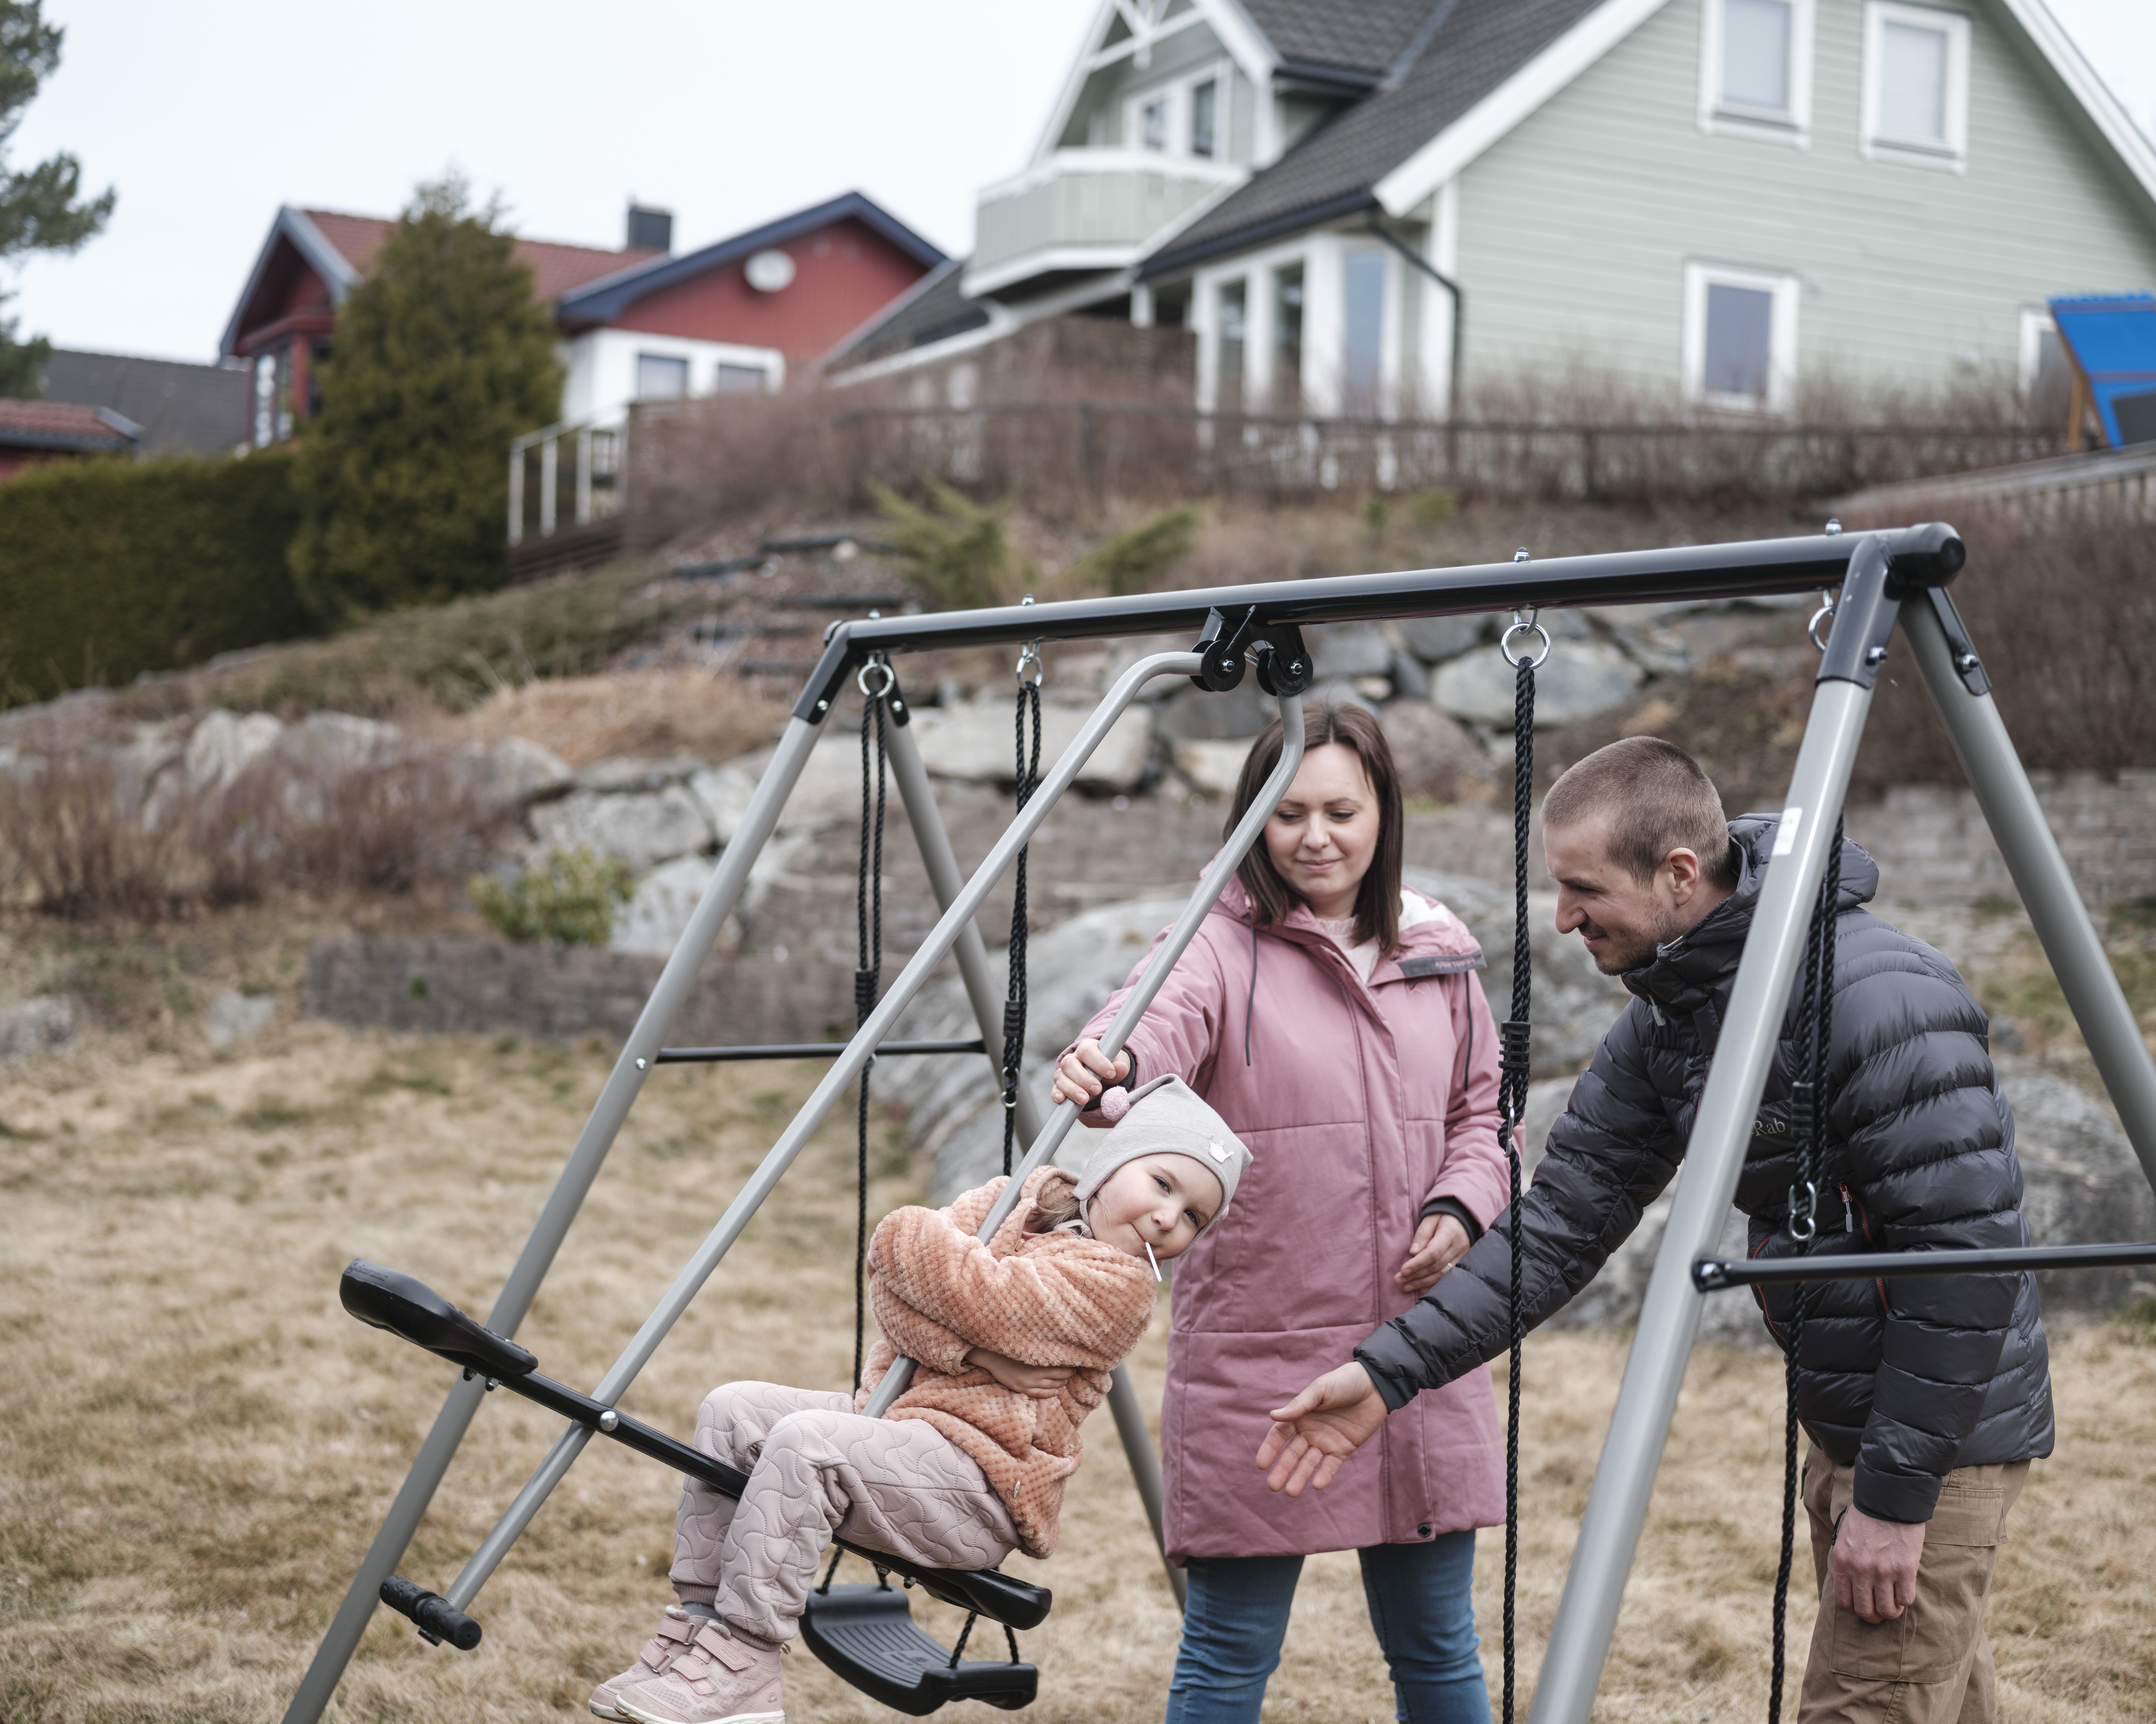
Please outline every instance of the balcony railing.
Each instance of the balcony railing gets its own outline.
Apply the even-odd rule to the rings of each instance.
[[[978,207],[976,248],[963,283],[968,294],[985,293],[1052,270],[1119,268],[1136,260],[1153,239],[1247,176],[1241,167],[1135,149],[1066,149],[981,193]]]
[[[511,445],[509,475],[508,543],[516,547],[534,533],[543,538],[564,524],[584,525],[619,514],[623,506],[628,424],[625,419],[603,423],[560,423],[516,438]],[[571,450],[572,524],[561,522],[559,511],[562,452],[565,442]],[[528,482],[536,466],[537,485]]]

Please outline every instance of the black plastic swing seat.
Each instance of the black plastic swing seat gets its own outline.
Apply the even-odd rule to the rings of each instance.
[[[1038,1670],[1031,1663],[964,1660],[952,1665],[951,1653],[913,1623],[906,1593],[894,1587],[856,1583],[810,1593],[801,1623],[802,1639],[816,1657],[841,1679],[888,1708],[907,1716],[923,1716],[955,1701],[973,1700],[1004,1710],[1019,1710],[1031,1704],[1038,1695]]]

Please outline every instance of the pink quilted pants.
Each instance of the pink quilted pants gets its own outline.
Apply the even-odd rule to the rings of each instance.
[[[685,1480],[677,1519],[675,1560],[670,1575],[683,1600],[712,1603],[726,1623],[768,1640],[792,1639],[821,1557],[833,1536],[936,1567],[993,1566],[1017,1545],[1016,1531],[976,1462],[922,1420],[871,1419],[853,1413],[850,1396],[747,1381],[715,1388],[700,1408],[693,1444],[702,1453],[749,1473],[749,1485],[738,1504],[694,1479]]]

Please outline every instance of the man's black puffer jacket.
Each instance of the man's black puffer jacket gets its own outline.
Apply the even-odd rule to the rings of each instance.
[[[1989,1057],[1987,1016],[1943,956],[1861,908],[1877,888],[1877,866],[1855,844],[1844,844],[1830,1052],[1827,1147],[1815,1253],[2025,1245],[2012,1122]],[[1943,1475],[1956,1466],[2008,1463],[2049,1454],[2054,1438],[2047,1351],[2031,1274],[1820,1284],[1803,1328],[1799,1408],[1804,1428],[1838,1464],[1856,1465],[1855,1503],[1866,1515],[1904,1523],[1929,1520]],[[1734,894],[1624,980],[1635,996],[1577,1083],[1522,1202],[1524,1310],[1530,1326],[1548,1319],[1593,1277],[1676,1173],[1687,1143],[1779,821],[1752,815],[1731,824],[1743,873]],[[1373,1333],[1357,1351],[1392,1408],[1496,1356],[1508,1346],[1509,1219],[1500,1219],[1414,1309]],[[1798,1000],[1793,994],[1735,1201],[1751,1220],[1752,1254],[1784,1255],[1799,1249],[1785,1229],[1796,1158],[1787,1122]],[[1781,1340],[1795,1289],[1765,1289],[1768,1325]]]

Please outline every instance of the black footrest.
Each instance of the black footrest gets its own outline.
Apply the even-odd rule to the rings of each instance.
[[[974,1700],[1005,1711],[1029,1706],[1038,1694],[1038,1670],[1027,1663],[963,1661],[952,1667],[950,1653],[912,1622],[906,1593],[896,1588],[863,1584],[836,1586],[809,1595],[801,1625],[803,1641],[816,1657],[844,1680],[886,1706],[906,1716],[925,1716],[954,1701]]]

